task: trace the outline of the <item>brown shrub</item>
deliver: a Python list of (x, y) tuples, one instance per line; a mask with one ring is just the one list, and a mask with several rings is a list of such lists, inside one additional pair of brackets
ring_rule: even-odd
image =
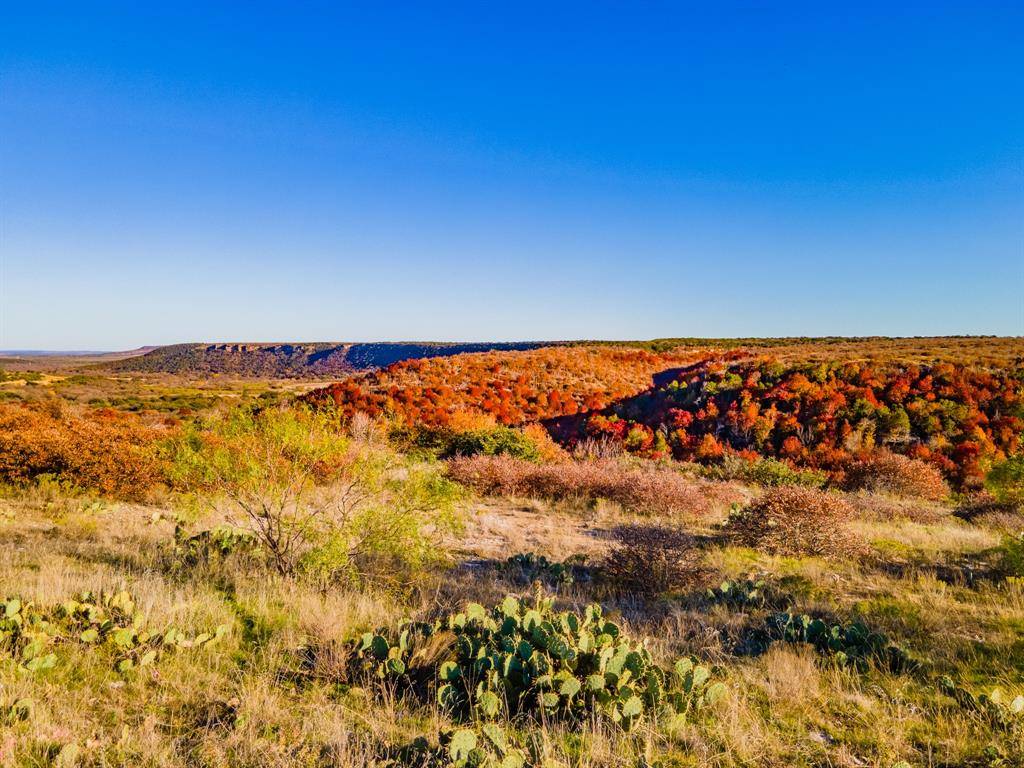
[(846, 471), (845, 488), (849, 490), (865, 490), (940, 501), (949, 495), (949, 489), (939, 469), (931, 464), (887, 451), (876, 451), (852, 463)]
[(726, 529), (738, 543), (775, 554), (834, 556), (853, 553), (858, 549), (853, 536), (846, 525), (854, 515), (854, 510), (845, 500), (833, 494), (799, 487), (779, 487), (768, 491), (748, 505), (732, 514), (726, 524)]
[(18, 405), (0, 405), (0, 481), (18, 484), (31, 482), (40, 475), (49, 474), (82, 488), (95, 491), (103, 495), (133, 499), (144, 497), (162, 479), (156, 452), (156, 441), (165, 434), (160, 430), (147, 425), (138, 417), (106, 410), (77, 413), (51, 403), (33, 407)]
[(617, 543), (601, 563), (601, 570), (609, 580), (639, 592), (650, 594), (659, 594), (672, 590), (691, 588), (704, 579), (709, 570), (704, 567), (702, 553), (696, 546), (694, 537), (678, 528), (663, 526), (635, 525), (622, 525), (612, 531)]
[(697, 483), (670, 469), (629, 467), (613, 460), (572, 461), (550, 464), (540, 464), (500, 455), (488, 456), (457, 457), (448, 462), (449, 477), (486, 495), (523, 496), (552, 499), (581, 499), (592, 501), (601, 498), (613, 501), (632, 511), (659, 514), (686, 513), (703, 516), (711, 511), (712, 501), (705, 485)]

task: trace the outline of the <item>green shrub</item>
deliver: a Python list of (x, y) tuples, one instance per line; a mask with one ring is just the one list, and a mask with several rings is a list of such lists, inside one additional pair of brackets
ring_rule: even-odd
[(393, 583), (410, 583), (424, 567), (443, 564), (447, 551), (439, 545), (441, 537), (459, 531), (462, 524), (458, 503), (464, 496), (464, 489), (443, 475), (438, 465), (410, 462), (387, 449), (362, 449), (342, 484), (352, 495), (348, 509), (311, 542), (311, 548), (298, 561), (298, 571), (323, 585), (338, 581), (368, 581)]
[(459, 527), (455, 504), (463, 491), (433, 464), (412, 463), (386, 446), (357, 445), (339, 432), (337, 422), (326, 414), (290, 408), (238, 409), (189, 427), (167, 445), (170, 481), (176, 489), (191, 492), (213, 507), (222, 498), (241, 514), (271, 566), (282, 575), (307, 575), (324, 584), (335, 580), (377, 577), (404, 578), (441, 552), (437, 539)]
[(1009, 458), (993, 467), (986, 476), (985, 485), (999, 501), (1011, 503), (1024, 504), (1024, 454), (1018, 454)]
[(469, 430), (455, 430), (443, 427), (435, 428), (422, 427), (394, 430), (391, 437), (399, 444), (424, 451), (438, 458), (484, 455), (488, 456), (503, 455), (535, 462), (540, 460), (541, 452), (536, 442), (520, 430), (504, 426), (496, 426)]
[(821, 488), (827, 482), (827, 474), (816, 470), (802, 469), (795, 469), (786, 462), (772, 458), (763, 458), (750, 461), (740, 456), (726, 455), (721, 463), (700, 468), (701, 474), (712, 479), (723, 480), (733, 480), (765, 487), (798, 486), (809, 488)]
[(19, 371), (8, 371), (0, 370), (0, 383), (16, 381), (23, 381), (27, 383), (35, 383), (42, 380), (42, 374), (37, 372)]
[(168, 472), (172, 487), (225, 497), (244, 514), (250, 527), (276, 569), (283, 575), (293, 573), (299, 560), (319, 537), (331, 528), (333, 504), (317, 489), (337, 479), (348, 461), (348, 443), (324, 416), (301, 411), (237, 408), (202, 425), (194, 424), (166, 446), (170, 460)]
[(1024, 532), (1020, 532), (1017, 536), (1007, 537), (997, 551), (997, 567), (1000, 573), (1009, 578), (1024, 578)]

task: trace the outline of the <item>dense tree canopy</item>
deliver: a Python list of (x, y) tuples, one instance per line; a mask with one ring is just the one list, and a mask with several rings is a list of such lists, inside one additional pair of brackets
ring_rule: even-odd
[(768, 359), (736, 363), (708, 362), (681, 373), (666, 384), (620, 402), (580, 421), (576, 435), (606, 436), (619, 441), (631, 452), (653, 456), (670, 455), (682, 459), (712, 460), (729, 451), (777, 457), (799, 464), (830, 469), (839, 468), (853, 455), (879, 446), (936, 464), (958, 485), (975, 485), (983, 476), (988, 465), (1020, 450), (1024, 420), (1021, 372), (989, 371), (961, 365), (905, 366), (842, 362), (789, 365)]
[(333, 402), (346, 417), (358, 411), (373, 415), (388, 414), (413, 425), (446, 426), (457, 413), (480, 412), (488, 414), (504, 425), (518, 425), (600, 409), (651, 387), (653, 373), (699, 360), (699, 352), (656, 353), (640, 349), (605, 347), (553, 347), (529, 351), (468, 354), (445, 358), (417, 359), (396, 363), (378, 371), (351, 377), (311, 393), (306, 397), (313, 403)]
[(977, 363), (913, 364), (892, 359), (784, 361), (774, 358), (752, 359), (749, 351), (737, 350), (710, 355), (708, 351), (676, 349), (673, 353), (613, 347), (557, 347), (521, 352), (501, 352), (405, 361), (322, 388), (306, 396), (312, 403), (333, 403), (346, 418), (357, 412), (391, 416), (409, 425), (450, 426), (466, 414), (483, 414), (506, 426), (543, 422), (562, 445), (570, 446), (584, 437), (604, 438), (637, 455), (713, 462), (728, 454), (775, 457), (796, 465), (841, 472), (851, 459), (876, 447), (934, 463), (956, 487), (976, 487), (992, 464), (1021, 451), (1024, 426), (1023, 370), (1017, 365), (993, 368)]

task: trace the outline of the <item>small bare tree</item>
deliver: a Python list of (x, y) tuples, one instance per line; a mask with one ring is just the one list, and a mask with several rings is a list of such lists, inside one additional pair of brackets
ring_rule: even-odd
[(177, 445), (174, 465), (182, 482), (226, 498), (243, 514), (275, 569), (283, 575), (293, 574), (299, 559), (319, 535), (352, 514), (367, 494), (348, 470), (352, 460), (347, 441), (325, 416), (307, 411), (287, 409), (250, 410), (241, 408), (223, 417), (207, 430), (190, 434)]
[(178, 484), (227, 499), (242, 514), (274, 569), (282, 575), (293, 575), (301, 564), (329, 578), (342, 569), (351, 569), (368, 554), (383, 553), (409, 563), (426, 557), (429, 549), (422, 534), (425, 528), (448, 529), (454, 521), (451, 508), (456, 486), (439, 475), (439, 471), (400, 467), (393, 450), (348, 439), (331, 415), (300, 409), (284, 408), (258, 411), (238, 409), (200, 431), (194, 431), (177, 442), (173, 464)]

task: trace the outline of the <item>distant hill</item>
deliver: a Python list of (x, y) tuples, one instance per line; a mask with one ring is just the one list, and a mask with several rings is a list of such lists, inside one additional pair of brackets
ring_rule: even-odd
[(151, 346), (125, 351), (111, 352), (31, 350), (0, 350), (0, 370), (29, 371), (72, 371), (85, 370), (99, 364), (108, 364), (128, 358), (142, 355), (156, 348)]
[(102, 364), (105, 369), (120, 372), (136, 372), (209, 375), (218, 374), (267, 378), (314, 378), (331, 377), (379, 368), (407, 359), (439, 357), (474, 352), (505, 351), (521, 351), (553, 346), (551, 342), (473, 343), (396, 342), (376, 343), (238, 343), (182, 344), (157, 347), (143, 354)]

